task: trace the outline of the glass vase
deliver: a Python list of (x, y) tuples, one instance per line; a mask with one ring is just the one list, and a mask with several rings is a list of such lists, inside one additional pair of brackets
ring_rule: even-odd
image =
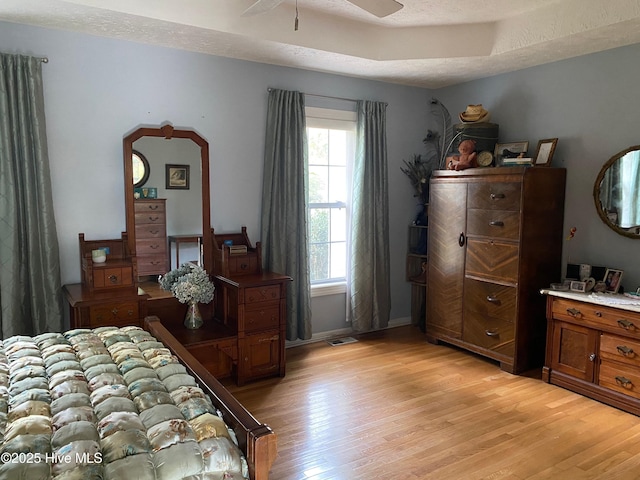
[(203, 319), (198, 307), (198, 302), (192, 300), (189, 302), (186, 315), (185, 317), (184, 326), (189, 329), (196, 329), (200, 328), (203, 324)]

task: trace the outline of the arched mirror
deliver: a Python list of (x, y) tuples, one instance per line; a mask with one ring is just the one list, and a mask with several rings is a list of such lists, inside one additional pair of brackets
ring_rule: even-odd
[[(204, 268), (210, 272), (212, 267), (211, 246), (209, 173), (209, 143), (193, 130), (175, 129), (169, 124), (157, 128), (149, 127), (138, 128), (123, 139), (124, 155), (126, 224), (129, 248), (136, 253), (139, 277), (156, 277), (189, 260), (202, 262)], [(146, 173), (146, 178), (138, 172), (142, 164)]]
[(640, 144), (622, 151), (610, 158), (604, 165), (595, 181), (594, 190), (594, 199), (597, 211), (602, 221), (619, 234), (632, 238), (640, 239)]

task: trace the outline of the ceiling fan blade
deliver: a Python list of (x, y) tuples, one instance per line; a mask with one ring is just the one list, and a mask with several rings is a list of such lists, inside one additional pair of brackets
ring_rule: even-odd
[(251, 16), (262, 14), (276, 7), (285, 0), (258, 0), (249, 7), (242, 13), (242, 17)]
[(351, 3), (367, 11), (380, 18), (387, 16), (398, 11), (403, 8), (404, 5), (394, 0), (346, 0)]

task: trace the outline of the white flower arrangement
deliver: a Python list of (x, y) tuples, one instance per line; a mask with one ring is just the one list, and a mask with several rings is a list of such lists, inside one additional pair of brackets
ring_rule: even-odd
[(192, 263), (184, 263), (184, 264), (160, 277), (159, 282), (162, 289), (170, 292), (182, 303), (188, 303), (192, 301), (206, 304), (212, 301), (215, 288), (206, 271), (201, 267)]

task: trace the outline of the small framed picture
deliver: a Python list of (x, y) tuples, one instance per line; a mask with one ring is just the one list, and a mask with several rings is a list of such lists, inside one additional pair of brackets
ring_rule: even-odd
[(586, 282), (578, 281), (571, 281), (570, 283), (570, 287), (569, 289), (574, 292), (582, 292), (582, 293), (586, 292)]
[(534, 159), (534, 166), (550, 166), (551, 162), (558, 140), (558, 138), (552, 138), (550, 139), (544, 139), (539, 141)]
[(617, 293), (620, 286), (621, 281), (623, 273), (622, 270), (611, 269), (607, 269), (603, 280), (606, 286), (606, 292), (611, 293)]
[(189, 165), (166, 164), (166, 189), (182, 189), (189, 190)]
[(494, 152), (495, 165), (501, 165), (504, 158), (516, 158), (520, 156), (526, 157), (527, 149), (528, 151), (529, 141), (524, 141), (520, 142), (514, 142), (510, 143), (496, 144)]

